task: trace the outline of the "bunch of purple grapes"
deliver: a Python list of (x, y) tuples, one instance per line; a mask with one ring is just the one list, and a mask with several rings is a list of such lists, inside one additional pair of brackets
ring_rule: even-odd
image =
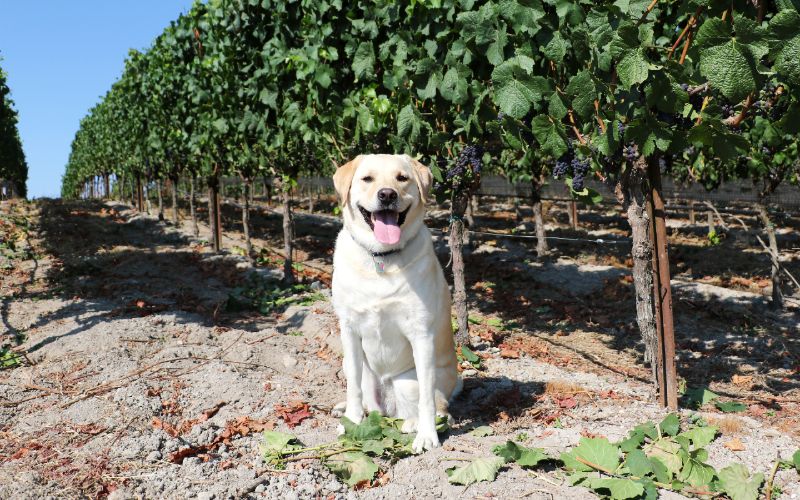
[(554, 179), (559, 179), (572, 174), (572, 186), (574, 191), (582, 191), (584, 187), (585, 179), (590, 167), (590, 160), (587, 158), (582, 159), (575, 155), (575, 152), (571, 144), (569, 150), (556, 161), (552, 171)]
[(449, 168), (445, 168), (449, 162), (444, 158), (438, 158), (438, 164), (441, 170), (444, 170), (445, 176), (445, 182), (435, 182), (433, 187), (435, 192), (444, 194), (449, 191), (458, 193), (472, 190), (478, 187), (480, 183), (480, 176), (483, 165), (483, 148), (478, 145), (470, 145), (462, 149), (454, 163), (451, 163)]

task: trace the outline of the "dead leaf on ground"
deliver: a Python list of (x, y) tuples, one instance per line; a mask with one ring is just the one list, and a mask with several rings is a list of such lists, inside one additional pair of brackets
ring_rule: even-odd
[(732, 378), (732, 383), (736, 385), (747, 385), (751, 384), (753, 380), (753, 376), (746, 376), (742, 375), (734, 374)]
[(277, 415), (280, 418), (291, 428), (298, 426), (304, 420), (312, 417), (309, 405), (301, 401), (293, 401), (286, 405), (276, 404), (274, 408)]
[(732, 451), (744, 451), (745, 447), (739, 438), (734, 438), (722, 445)]

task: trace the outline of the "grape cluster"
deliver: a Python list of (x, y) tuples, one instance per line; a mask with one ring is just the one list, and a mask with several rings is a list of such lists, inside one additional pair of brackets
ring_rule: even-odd
[(590, 164), (589, 158), (581, 159), (574, 157), (571, 162), (573, 175), (572, 182), (572, 187), (574, 191), (582, 191), (584, 187), (585, 178), (589, 170)]
[(638, 156), (638, 148), (635, 143), (630, 143), (623, 148), (623, 156), (627, 161), (632, 162), (636, 160)]
[(585, 180), (590, 168), (590, 160), (587, 158), (582, 159), (576, 156), (573, 144), (570, 142), (568, 151), (557, 160), (553, 167), (552, 171), (554, 179), (560, 179), (571, 174), (572, 178), (572, 188), (576, 191), (582, 191), (584, 188)]
[(480, 176), (483, 165), (483, 148), (478, 145), (471, 145), (463, 148), (454, 162), (450, 163), (443, 157), (438, 158), (437, 163), (439, 167), (445, 173), (445, 180), (442, 182), (435, 182), (433, 188), (435, 193), (445, 196), (451, 193), (455, 194), (468, 193), (477, 188), (480, 184)]

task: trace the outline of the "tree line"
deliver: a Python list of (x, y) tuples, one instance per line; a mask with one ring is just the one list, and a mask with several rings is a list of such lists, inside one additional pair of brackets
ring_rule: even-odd
[(0, 198), (7, 198), (26, 197), (27, 193), (26, 185), (28, 174), (28, 169), (18, 130), (18, 114), (14, 106), (14, 102), (10, 97), (11, 92), (7, 82), (7, 74), (0, 66)]

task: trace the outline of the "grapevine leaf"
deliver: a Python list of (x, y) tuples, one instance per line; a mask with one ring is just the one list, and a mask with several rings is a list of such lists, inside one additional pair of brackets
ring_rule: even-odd
[(296, 450), (301, 447), (298, 442), (296, 437), (293, 435), (276, 431), (264, 431), (261, 446), (261, 450), (264, 455), (276, 455), (286, 451)]
[(397, 119), (397, 132), (399, 136), (407, 139), (409, 143), (414, 143), (419, 136), (421, 124), (421, 122), (415, 107), (411, 104), (407, 104), (398, 114)]
[[(687, 406), (694, 408), (698, 408), (718, 398), (719, 396), (705, 387), (699, 387), (697, 388), (693, 388), (687, 389), (684, 395), (687, 401)], [(701, 126), (693, 128), (693, 133), (695, 129), (700, 130)], [(692, 136), (690, 133), (690, 141)], [(711, 145), (710, 143), (706, 145)]]
[(374, 73), (375, 59), (374, 47), (370, 41), (365, 41), (360, 43), (354, 54), (352, 64), (352, 68), (357, 79), (363, 79), (372, 76)]
[(630, 452), (626, 457), (625, 464), (633, 476), (643, 477), (648, 474), (653, 472), (653, 467), (650, 461), (642, 450), (637, 449)]
[(642, 83), (647, 79), (649, 66), (641, 50), (639, 49), (627, 53), (617, 66), (617, 72), (622, 86), (626, 89), (638, 84)]
[(566, 136), (563, 124), (551, 121), (549, 117), (545, 115), (537, 115), (534, 119), (531, 125), (532, 131), (536, 139), (541, 146), (542, 152), (557, 158), (563, 155), (567, 150)]
[(506, 463), (514, 462), (523, 467), (534, 467), (543, 461), (551, 459), (541, 448), (530, 448), (519, 445), (514, 442), (509, 440), (506, 444), (495, 446), (493, 452), (504, 459)]
[(341, 422), (345, 429), (344, 437), (356, 442), (361, 442), (372, 439), (379, 439), (383, 437), (383, 431), (381, 427), (382, 417), (377, 411), (373, 411), (359, 424), (354, 423), (346, 417), (341, 417)]
[(671, 413), (665, 417), (659, 425), (659, 429), (664, 433), (670, 436), (674, 436), (678, 433), (680, 426), (680, 421), (677, 414)]
[(466, 79), (462, 76), (456, 67), (451, 67), (445, 74), (439, 86), (439, 90), (443, 98), (449, 101), (459, 104), (463, 104), (466, 100), (468, 96), (468, 87)]
[(649, 458), (657, 460), (662, 464), (671, 475), (675, 475), (679, 473), (682, 467), (682, 462), (681, 457), (677, 454), (681, 451), (681, 446), (673, 440), (669, 438), (663, 438), (645, 446), (644, 451)]
[(446, 470), (449, 482), (454, 484), (467, 485), (483, 481), (494, 481), (500, 468), (505, 464), (504, 459), (500, 457), (489, 457), (485, 458), (478, 458), (473, 460), (467, 465), (460, 467), (453, 467)]
[(799, 449), (794, 453), (793, 458), (793, 462), (794, 466), (799, 473), (800, 473), (800, 449)]
[(549, 91), (549, 85), (546, 79), (542, 77), (532, 77), (524, 71), (516, 60), (512, 59), (496, 67), (492, 73), (492, 81), (494, 86), (495, 100), (503, 112), (514, 118), (520, 119), (524, 117), (530, 109), (532, 104), (539, 101), (545, 92)]
[(795, 85), (800, 85), (800, 36), (791, 39), (783, 45), (775, 61), (775, 67), (779, 73), (783, 75), (788, 83)]
[(562, 36), (560, 32), (556, 31), (552, 38), (542, 50), (543, 53), (549, 60), (557, 62), (562, 61), (567, 51), (567, 42)]
[(591, 115), (594, 110), (594, 101), (596, 97), (596, 87), (589, 71), (582, 71), (571, 79), (565, 90), (572, 98), (572, 108), (577, 112), (580, 117), (585, 117)]
[[(578, 471), (588, 471), (597, 470), (598, 466), (600, 470), (615, 471), (618, 467), (620, 463), (619, 450), (618, 446), (610, 443), (606, 438), (590, 438), (582, 437), (577, 446), (568, 452), (562, 453), (561, 458), (567, 469)], [(591, 465), (583, 462), (589, 462)]]
[(558, 120), (560, 120), (567, 116), (568, 112), (567, 108), (564, 103), (561, 97), (557, 93), (553, 93), (550, 98), (548, 104), (548, 114)]
[(684, 464), (678, 479), (691, 485), (697, 487), (708, 485), (714, 477), (715, 472), (714, 468), (694, 458), (688, 458)]
[(708, 79), (711, 86), (717, 89), (731, 102), (740, 102), (750, 93), (757, 89), (757, 72), (752, 54), (745, 50), (739, 42), (731, 40), (722, 45), (710, 47), (701, 52), (700, 61), (700, 72)]
[(371, 481), (378, 471), (378, 467), (369, 456), (362, 452), (356, 451), (350, 451), (337, 454), (327, 458), (323, 464), (332, 472), (350, 486), (353, 486), (364, 481)]
[(687, 438), (691, 440), (694, 449), (702, 448), (712, 442), (717, 433), (717, 427), (711, 426), (705, 427), (695, 427), (683, 432), (679, 435)]
[(743, 465), (739, 463), (734, 463), (724, 468), (718, 474), (720, 489), (726, 493), (733, 500), (757, 500), (759, 496), (759, 489), (764, 477), (761, 473), (755, 474), (751, 476), (749, 470)]
[(612, 499), (617, 500), (621, 500), (638, 497), (644, 493), (644, 485), (640, 482), (624, 478), (592, 478), (588, 481), (588, 485), (595, 490), (608, 490)]
[(695, 43), (699, 46), (714, 46), (721, 45), (731, 40), (730, 24), (719, 18), (714, 17), (706, 20), (700, 27), (695, 38)]
[(740, 402), (730, 401), (732, 402), (724, 402), (716, 401), (715, 404), (716, 408), (725, 413), (733, 413), (745, 411), (748, 407), (746, 405)]

